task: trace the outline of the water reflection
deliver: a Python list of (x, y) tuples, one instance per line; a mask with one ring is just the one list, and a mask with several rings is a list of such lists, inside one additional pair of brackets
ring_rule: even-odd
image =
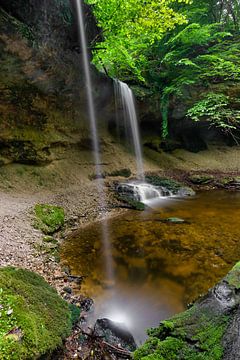
[[(102, 317), (110, 316), (127, 318), (129, 327), (138, 341), (142, 341), (145, 337), (144, 329), (158, 324), (160, 320), (180, 311), (190, 302), (206, 291), (228, 271), (234, 263), (240, 259), (240, 193), (233, 193), (218, 191), (199, 193), (197, 197), (181, 200), (174, 198), (163, 202), (151, 204), (151, 208), (143, 212), (130, 211), (123, 216), (110, 220), (110, 234), (112, 242), (114, 264), (116, 276), (114, 287), (105, 281), (101, 254), (100, 235), (101, 229), (100, 224), (94, 224), (83, 229), (64, 244), (62, 251), (62, 260), (69, 266), (74, 274), (85, 275), (86, 279), (80, 291), (95, 299), (97, 316)], [(168, 217), (176, 217), (184, 219), (185, 223), (176, 223), (164, 222)]]

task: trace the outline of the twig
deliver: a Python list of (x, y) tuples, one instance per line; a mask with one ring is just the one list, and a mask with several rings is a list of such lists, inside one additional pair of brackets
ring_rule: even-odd
[(131, 352), (122, 348), (119, 348), (106, 342), (107, 341), (102, 341), (102, 344), (105, 345), (111, 349), (115, 352), (117, 352), (119, 354), (129, 356), (131, 357)]

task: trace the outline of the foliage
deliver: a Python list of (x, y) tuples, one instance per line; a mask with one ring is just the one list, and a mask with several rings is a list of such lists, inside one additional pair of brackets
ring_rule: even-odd
[(41, 230), (46, 234), (51, 234), (55, 232), (61, 228), (64, 224), (65, 217), (63, 208), (51, 205), (45, 204), (36, 204), (34, 209), (35, 211), (36, 218), (34, 224), (35, 227)]
[(94, 60), (96, 65), (101, 68), (103, 63), (111, 77), (117, 76), (123, 78), (133, 77), (138, 80), (144, 82), (145, 80), (142, 74), (142, 68), (146, 61), (145, 50), (156, 41), (161, 39), (167, 31), (174, 29), (177, 24), (182, 24), (186, 23), (185, 16), (179, 12), (175, 12), (171, 6), (174, 2), (186, 3), (190, 3), (190, 0), (150, 0), (146, 1), (140, 0), (87, 0), (88, 3), (94, 5), (94, 13), (98, 21), (98, 25), (102, 28), (103, 43), (95, 45), (96, 50)]
[(230, 106), (230, 101), (234, 101), (233, 100), (223, 94), (212, 93), (208, 93), (204, 98), (198, 102), (190, 109), (188, 111), (187, 115), (196, 122), (204, 118), (211, 123), (209, 124), (220, 128), (226, 132), (230, 132), (238, 127), (240, 122), (240, 110), (236, 110)]
[(8, 267), (0, 269), (0, 334), (0, 358), (3, 360), (33, 359), (52, 351), (62, 344), (62, 340), (69, 335), (71, 327), (71, 316), (68, 304), (59, 297), (56, 291), (52, 288), (38, 275), (26, 270)]
[[(132, 84), (137, 88), (142, 85), (141, 100), (144, 93), (151, 98), (153, 103), (160, 103), (162, 118), (162, 134), (165, 139), (168, 135), (168, 124), (171, 113), (171, 104), (182, 102), (186, 105), (186, 113), (203, 99), (197, 96), (193, 97), (190, 92), (195, 88), (198, 95), (202, 92), (207, 94), (213, 92), (211, 88), (213, 84), (217, 86), (227, 82), (240, 82), (240, 40), (239, 35), (240, 15), (240, 1), (206, 0), (178, 1), (163, 1), (149, 0), (145, 3), (141, 0), (110, 0), (88, 0), (88, 3), (93, 4), (98, 23), (103, 30), (102, 34), (103, 42), (95, 45), (94, 61), (100, 69), (104, 65), (110, 75)], [(230, 113), (225, 113), (226, 108), (222, 107), (221, 121), (212, 121), (211, 125), (228, 129), (239, 121), (238, 117), (231, 118), (239, 113), (233, 110), (233, 103), (228, 101)], [(227, 90), (216, 91), (228, 97)], [(227, 120), (223, 119), (227, 114)], [(233, 134), (233, 127), (230, 134)]]

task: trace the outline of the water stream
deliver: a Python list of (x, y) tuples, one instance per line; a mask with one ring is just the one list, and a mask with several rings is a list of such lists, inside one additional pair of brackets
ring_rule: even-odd
[[(89, 119), (91, 131), (93, 150), (94, 159), (96, 176), (98, 180), (98, 201), (101, 208), (104, 209), (106, 208), (106, 200), (104, 184), (103, 180), (101, 178), (101, 159), (100, 152), (99, 139), (97, 127), (97, 121), (93, 95), (93, 89), (90, 70), (90, 64), (87, 47), (86, 35), (84, 23), (84, 16), (83, 9), (82, 0), (76, 0), (76, 4), (78, 24), (79, 36), (82, 53), (86, 87)], [(105, 268), (107, 279), (112, 283), (114, 278), (113, 270), (111, 249), (111, 245), (109, 237), (108, 226), (107, 220), (103, 220), (101, 228), (102, 232), (101, 236), (102, 240)]]
[[(132, 332), (138, 342), (143, 341), (146, 337), (145, 329), (154, 326), (158, 325), (159, 321), (185, 309), (187, 304), (205, 292), (229, 271), (232, 266), (240, 259), (240, 252), (239, 242), (240, 234), (239, 228), (240, 218), (240, 193), (235, 193), (220, 191), (202, 192), (194, 197), (181, 199), (168, 197), (162, 199), (151, 208), (143, 212), (129, 211), (124, 215), (111, 219), (109, 223), (109, 229), (112, 242), (113, 257), (116, 280), (116, 285), (114, 290), (106, 286), (99, 239), (99, 235), (101, 231), (101, 223), (96, 223), (84, 228), (64, 243), (62, 251), (62, 261), (69, 266), (73, 274), (86, 276), (80, 291), (93, 298), (96, 306), (95, 317), (108, 317), (116, 321), (124, 322)], [(175, 223), (164, 221), (170, 217), (185, 219), (184, 223)]]

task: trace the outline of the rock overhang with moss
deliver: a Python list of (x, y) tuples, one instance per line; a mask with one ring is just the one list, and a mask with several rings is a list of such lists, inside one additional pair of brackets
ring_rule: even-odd
[(27, 270), (10, 267), (0, 268), (0, 352), (2, 360), (36, 359), (48, 353), (50, 353), (62, 345), (63, 341), (70, 333), (72, 326), (72, 319), (70, 307), (57, 293), (55, 289), (48, 285), (42, 277), (34, 273)]

